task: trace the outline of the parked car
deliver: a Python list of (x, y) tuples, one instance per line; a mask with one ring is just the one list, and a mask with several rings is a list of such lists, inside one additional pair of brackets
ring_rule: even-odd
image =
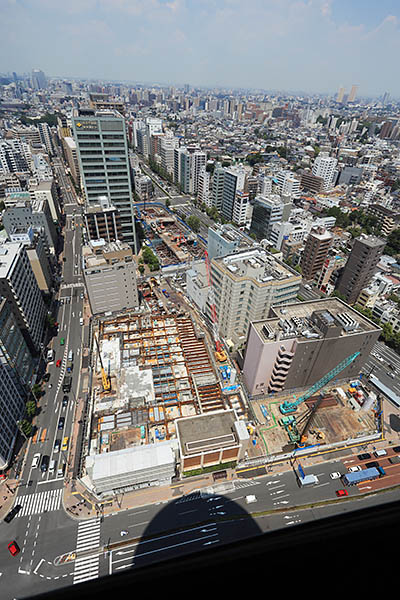
[(42, 472), (46, 472), (48, 469), (50, 458), (48, 455), (43, 455), (41, 461), (41, 465), (40, 467)]
[(356, 472), (361, 470), (361, 466), (358, 465), (356, 466), (349, 467), (348, 471), (351, 472)]
[(8, 544), (8, 549), (13, 556), (15, 556), (20, 553), (20, 549), (16, 541), (13, 541)]
[(371, 454), (367, 453), (363, 453), (359, 455), (358, 454), (358, 459), (361, 460), (367, 460), (371, 458)]
[(341, 474), (338, 472), (334, 472), (330, 474), (330, 478), (333, 479), (337, 479), (341, 477)]
[(399, 453), (400, 451), (400, 446), (397, 446), (393, 447), (394, 454), (395, 453)]
[(37, 468), (37, 465), (38, 467), (40, 461), (41, 455), (40, 453), (35, 453), (37, 454), (34, 454), (31, 467), (33, 468)]

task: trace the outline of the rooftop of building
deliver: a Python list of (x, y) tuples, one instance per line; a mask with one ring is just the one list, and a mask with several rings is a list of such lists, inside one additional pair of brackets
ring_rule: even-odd
[(326, 298), (322, 299), (284, 305), (284, 307), (272, 307), (271, 311), (276, 315), (264, 320), (252, 323), (264, 343), (287, 339), (321, 339), (325, 337), (337, 337), (381, 330), (378, 326), (370, 320), (338, 298)]
[(120, 257), (124, 262), (126, 257), (133, 257), (133, 253), (129, 244), (120, 240), (116, 240), (111, 242), (107, 242), (101, 238), (96, 240), (92, 240), (86, 245), (82, 247), (82, 254), (86, 268), (90, 268), (107, 264), (111, 258), (116, 258)]
[(23, 244), (19, 242), (8, 242), (0, 243), (0, 278), (6, 278), (10, 270), (14, 265), (15, 261), (19, 254)]
[(239, 441), (239, 437), (234, 425), (237, 420), (235, 413), (232, 409), (227, 411), (218, 411), (207, 414), (193, 416), (179, 419), (176, 423), (181, 449), (183, 455), (198, 454), (201, 452), (211, 451), (215, 449), (237, 445)]
[(268, 284), (272, 281), (280, 281), (294, 277), (300, 278), (299, 274), (288, 266), (260, 247), (242, 251), (222, 257), (214, 257), (212, 260), (230, 276), (236, 279), (253, 279), (259, 284)]

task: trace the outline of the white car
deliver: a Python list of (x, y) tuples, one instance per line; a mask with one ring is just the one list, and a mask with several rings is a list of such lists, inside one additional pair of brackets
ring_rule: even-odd
[(42, 454), (38, 453), (34, 455), (31, 467), (33, 468), (37, 468), (40, 460), (41, 455)]
[(332, 472), (334, 473), (330, 473), (330, 478), (333, 479), (339, 479), (341, 476), (342, 475), (338, 472)]
[(349, 467), (348, 471), (351, 472), (356, 472), (361, 470), (361, 467), (359, 466), (351, 466), (353, 467)]

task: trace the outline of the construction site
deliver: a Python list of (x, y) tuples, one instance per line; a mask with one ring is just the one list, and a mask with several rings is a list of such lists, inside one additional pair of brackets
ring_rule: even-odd
[[(261, 440), (259, 447), (260, 453), (275, 454), (290, 452), (296, 449), (327, 449), (352, 444), (362, 443), (366, 440), (378, 439), (381, 435), (381, 426), (379, 401), (375, 393), (369, 390), (361, 381), (357, 381), (329, 384), (319, 391), (303, 390), (296, 395), (292, 392), (285, 392), (252, 402), (252, 406)], [(289, 410), (285, 411), (285, 406), (289, 406)]]
[(194, 259), (202, 258), (204, 254), (204, 249), (198, 240), (196, 235), (176, 217), (161, 207), (153, 206), (146, 206), (146, 209), (140, 210), (138, 206), (136, 208), (138, 219), (141, 223), (146, 235), (147, 243), (157, 255), (162, 266), (166, 266)]
[(224, 391), (219, 373), (208, 351), (205, 334), (188, 316), (178, 316), (154, 313), (150, 315), (136, 315), (128, 314), (113, 318), (99, 319), (93, 332), (93, 350), (92, 423), (89, 447), (92, 455), (174, 439), (176, 435), (175, 419), (205, 414), (213, 411), (235, 409), (239, 419), (248, 419), (244, 401), (238, 390)]

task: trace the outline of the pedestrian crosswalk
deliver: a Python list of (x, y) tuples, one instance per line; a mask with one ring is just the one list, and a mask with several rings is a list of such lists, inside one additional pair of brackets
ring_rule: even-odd
[(101, 523), (100, 517), (86, 522), (79, 523), (78, 528), (76, 548), (76, 553), (77, 557), (74, 564), (73, 584), (77, 584), (98, 577), (99, 569), (100, 554), (97, 552), (100, 543)]
[(20, 517), (58, 510), (61, 508), (63, 488), (58, 488), (35, 493), (18, 496), (17, 503), (22, 506), (21, 510), (17, 513), (17, 517)]

